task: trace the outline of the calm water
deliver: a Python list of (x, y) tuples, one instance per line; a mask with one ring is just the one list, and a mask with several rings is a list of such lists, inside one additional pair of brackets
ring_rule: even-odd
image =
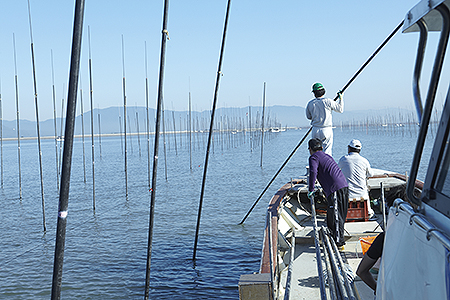
[[(250, 151), (250, 143), (235, 135), (217, 141), (211, 154), (204, 199), (196, 264), (192, 260), (193, 248), (205, 153), (202, 142), (193, 152), (193, 170), (189, 169), (189, 152), (186, 147), (186, 137), (178, 138), (178, 156), (175, 152), (173, 137), (168, 137), (167, 166), (167, 182), (165, 178), (163, 147), (161, 142), (155, 211), (154, 236), (151, 271), (151, 299), (238, 299), (238, 281), (240, 275), (258, 271), (266, 205), (277, 189), (291, 178), (304, 174), (308, 156), (306, 143), (300, 148), (269, 189), (243, 226), (237, 225), (264, 188), (305, 133), (304, 129), (272, 134), (265, 142), (263, 168), (260, 167), (260, 148)], [(125, 196), (124, 163), (120, 138), (102, 138), (102, 158), (97, 139), (95, 148), (96, 210), (92, 210), (91, 138), (86, 138), (86, 183), (84, 182), (82, 142), (77, 139), (74, 149), (62, 289), (62, 299), (142, 299), (144, 294), (150, 195), (148, 189), (146, 140), (141, 138), (141, 157), (136, 136), (132, 139), (133, 153), (128, 143), (128, 197)], [(37, 142), (21, 140), (21, 154), (23, 199), (19, 201), (17, 151), (17, 141), (3, 142), (4, 185), (0, 192), (1, 209), (0, 240), (0, 299), (50, 299), (51, 290), (58, 198), (56, 179), (54, 140), (42, 140), (47, 233), (43, 233)], [(387, 169), (401, 173), (409, 172), (415, 141), (414, 132), (383, 132), (375, 130), (335, 129), (334, 159), (345, 154), (347, 143), (353, 138), (359, 138), (363, 144), (362, 153), (375, 168)]]

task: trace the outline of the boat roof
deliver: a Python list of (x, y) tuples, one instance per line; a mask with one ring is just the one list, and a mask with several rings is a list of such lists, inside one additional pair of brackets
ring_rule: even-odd
[(428, 31), (441, 31), (442, 27), (442, 17), (439, 12), (435, 8), (443, 3), (448, 7), (450, 7), (450, 0), (422, 0), (409, 11), (406, 15), (404, 21), (403, 29), (403, 33), (411, 32), (415, 32), (419, 31), (419, 26), (415, 23), (419, 20), (423, 18), (427, 25)]

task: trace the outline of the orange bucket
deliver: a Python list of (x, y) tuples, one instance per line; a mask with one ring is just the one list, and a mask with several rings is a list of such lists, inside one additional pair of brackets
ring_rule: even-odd
[(360, 241), (361, 246), (363, 255), (367, 252), (374, 240), (377, 236), (366, 236), (368, 237), (363, 237), (359, 239)]

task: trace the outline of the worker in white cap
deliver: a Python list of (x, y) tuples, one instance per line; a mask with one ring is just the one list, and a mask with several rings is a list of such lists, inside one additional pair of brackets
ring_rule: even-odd
[(368, 160), (360, 155), (361, 148), (362, 146), (360, 141), (356, 139), (352, 139), (348, 145), (348, 154), (340, 158), (339, 162), (338, 164), (347, 180), (349, 188), (349, 202), (353, 199), (359, 200), (364, 199), (367, 203), (369, 218), (375, 218), (374, 212), (370, 205), (370, 200), (367, 185), (367, 178), (373, 175), (373, 173)]

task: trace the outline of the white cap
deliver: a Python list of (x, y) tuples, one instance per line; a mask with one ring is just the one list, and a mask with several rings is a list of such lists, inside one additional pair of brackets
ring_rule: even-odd
[(347, 145), (350, 147), (356, 149), (361, 149), (362, 146), (360, 141), (356, 139), (354, 139)]

